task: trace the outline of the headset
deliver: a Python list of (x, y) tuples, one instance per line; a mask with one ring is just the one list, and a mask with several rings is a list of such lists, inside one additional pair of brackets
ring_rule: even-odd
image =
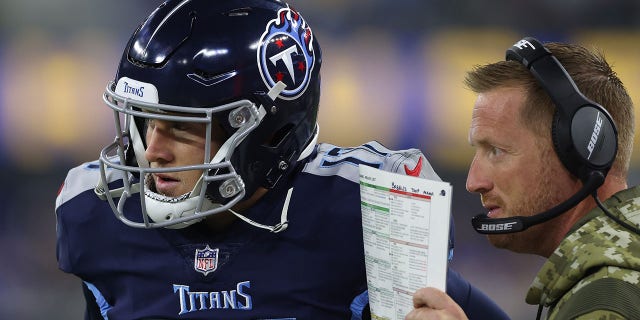
[(555, 150), (559, 158), (568, 171), (583, 182), (583, 187), (567, 200), (544, 212), (531, 216), (518, 216), (507, 218), (490, 218), (485, 214), (480, 214), (472, 218), (472, 225), (477, 232), (485, 234), (497, 234), (518, 232), (556, 217), (573, 207), (591, 194), (600, 205), (596, 192), (597, 188), (603, 184), (606, 176), (615, 159), (618, 147), (616, 127), (609, 113), (600, 105), (590, 100), (582, 94), (567, 71), (552, 53), (533, 37), (525, 37), (506, 50), (506, 61), (513, 60), (522, 63), (532, 74), (544, 90), (548, 93), (556, 107), (552, 127), (552, 138)]

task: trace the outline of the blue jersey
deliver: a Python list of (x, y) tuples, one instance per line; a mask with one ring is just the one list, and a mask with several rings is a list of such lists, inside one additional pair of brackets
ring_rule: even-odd
[[(57, 226), (57, 255), (60, 268), (81, 278), (90, 292), (88, 302), (99, 307), (101, 315), (106, 319), (358, 319), (367, 315), (367, 291), (361, 220), (358, 165), (370, 165), (381, 169), (433, 179), (439, 179), (419, 150), (390, 151), (374, 141), (356, 148), (340, 148), (327, 144), (318, 145), (313, 155), (303, 162), (296, 174), (283, 181), (243, 214), (256, 221), (271, 225), (279, 223), (288, 189), (293, 188), (288, 208), (289, 227), (281, 233), (271, 233), (238, 220), (222, 232), (212, 232), (202, 222), (183, 229), (139, 229), (128, 227), (115, 217), (106, 201), (101, 200), (93, 193), (99, 174), (97, 162), (87, 163), (70, 170), (56, 202)], [(450, 269), (447, 281), (448, 292), (468, 313), (471, 318), (496, 319), (507, 317), (489, 299)], [(126, 202), (127, 210), (137, 213), (140, 209), (140, 202), (134, 199)]]

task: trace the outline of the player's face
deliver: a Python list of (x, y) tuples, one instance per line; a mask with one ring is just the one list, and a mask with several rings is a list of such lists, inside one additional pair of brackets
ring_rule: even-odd
[[(537, 135), (522, 123), (519, 114), (525, 100), (524, 90), (517, 88), (501, 88), (479, 94), (474, 107), (469, 136), (470, 143), (475, 149), (475, 154), (469, 170), (466, 186), (468, 191), (481, 194), (482, 203), (491, 219), (517, 216), (531, 216), (551, 208), (573, 194), (576, 186), (574, 181), (563, 167), (554, 152), (550, 138)], [(558, 223), (557, 218), (546, 223), (535, 226), (523, 232), (497, 235), (490, 235), (489, 239), (494, 246), (520, 252), (534, 253), (546, 255), (549, 247), (556, 248), (552, 243), (546, 245), (545, 233), (551, 233), (554, 226), (549, 223)]]
[[(149, 161), (151, 168), (165, 168), (199, 164), (203, 164), (205, 158), (206, 124), (200, 123), (183, 122), (149, 119), (146, 122), (146, 138), (147, 148), (145, 152), (145, 158)], [(153, 191), (171, 197), (176, 197), (191, 191), (202, 174), (202, 170), (192, 170), (163, 173), (157, 173), (152, 175), (151, 187)], [(215, 138), (211, 144), (211, 157), (217, 152), (221, 144)], [(214, 124), (213, 137), (223, 137), (222, 129)]]

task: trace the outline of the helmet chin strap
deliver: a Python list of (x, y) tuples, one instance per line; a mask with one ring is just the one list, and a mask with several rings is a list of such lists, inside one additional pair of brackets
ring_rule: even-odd
[[(272, 226), (262, 224), (255, 221), (231, 209), (228, 209), (228, 211), (247, 223), (253, 226), (267, 230), (273, 233), (278, 233), (283, 231), (287, 229), (288, 225), (288, 209), (293, 189), (293, 187), (288, 190), (283, 207), (281, 214), (280, 223)], [(301, 153), (298, 160), (304, 159), (310, 155), (313, 151), (317, 142), (319, 134), (319, 126), (320, 125), (316, 124), (316, 129), (313, 137), (311, 141), (305, 148)]]
[(272, 226), (262, 224), (250, 219), (246, 216), (242, 215), (231, 209), (227, 210), (240, 219), (253, 226), (267, 230), (273, 233), (278, 233), (283, 231), (287, 229), (288, 225), (288, 209), (291, 196), (293, 189), (293, 187), (288, 190), (281, 214), (280, 223)]
[[(154, 192), (148, 189), (145, 192), (145, 204), (147, 215), (155, 222), (159, 223), (181, 218), (187, 216), (191, 216), (196, 214), (196, 208), (201, 196), (192, 196), (200, 187), (204, 178), (201, 176), (193, 190), (178, 197), (168, 197)], [(273, 233), (278, 233), (287, 229), (288, 225), (288, 209), (293, 188), (290, 188), (287, 193), (281, 214), (280, 223), (272, 226), (259, 223), (231, 209), (226, 209), (231, 213), (245, 222), (255, 227), (267, 230)], [(166, 228), (173, 229), (181, 229), (201, 221), (208, 216), (205, 216), (171, 225), (166, 226)], [(202, 202), (203, 204), (202, 212), (221, 207), (222, 205), (214, 203), (205, 197)]]

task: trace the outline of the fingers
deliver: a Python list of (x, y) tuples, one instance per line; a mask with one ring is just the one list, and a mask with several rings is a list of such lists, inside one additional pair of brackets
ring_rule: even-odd
[(438, 289), (429, 287), (419, 289), (415, 292), (413, 296), (413, 300), (414, 308), (424, 307), (428, 307), (434, 309), (443, 309), (449, 303), (455, 304), (451, 298), (444, 292)]
[(444, 292), (434, 288), (429, 287), (425, 288), (422, 288), (416, 291), (413, 296), (414, 309), (404, 318), (407, 320), (444, 319), (467, 319), (467, 317), (459, 306)]

